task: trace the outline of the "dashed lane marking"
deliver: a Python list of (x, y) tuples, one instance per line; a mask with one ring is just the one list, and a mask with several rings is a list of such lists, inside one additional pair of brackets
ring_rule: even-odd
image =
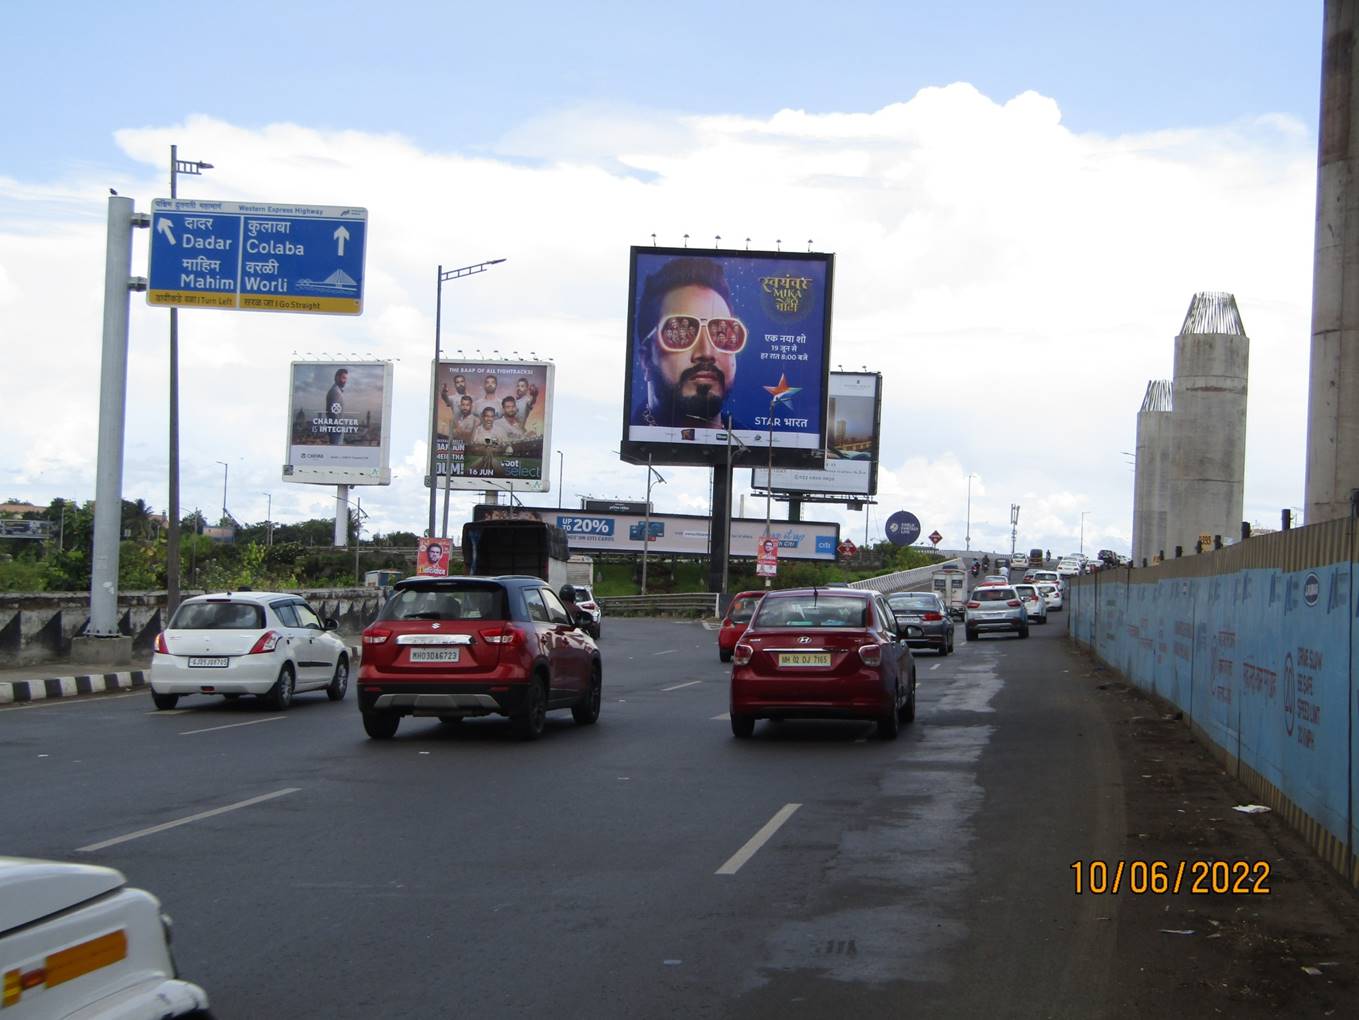
[(691, 681), (685, 682), (662, 688), (663, 693), (676, 690), (703, 683), (703, 680), (693, 680)]
[(787, 803), (729, 859), (714, 873), (718, 875), (734, 875), (761, 849), (802, 805), (798, 803)]
[(300, 788), (284, 788), (273, 792), (178, 819), (78, 848), (76, 852), (86, 853), (100, 850), (191, 823), (299, 792)]
[(243, 722), (222, 725), (188, 731), (181, 731), (180, 735), (191, 735), (247, 726), (278, 721), (282, 721), (286, 717), (280, 716), (272, 716), (266, 718), (251, 720)]

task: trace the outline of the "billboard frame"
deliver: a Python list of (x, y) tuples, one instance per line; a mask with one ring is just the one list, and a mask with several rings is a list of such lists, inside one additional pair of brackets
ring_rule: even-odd
[[(878, 475), (882, 449), (881, 424), (883, 396), (882, 373), (867, 371), (837, 371), (830, 372), (830, 376), (867, 376), (875, 378), (872, 435), (873, 456), (869, 465), (868, 487), (864, 492), (855, 492), (839, 488), (807, 489), (788, 484), (768, 484), (776, 479), (780, 470), (776, 464), (772, 479), (763, 465), (751, 468), (751, 488), (760, 493), (771, 492), (774, 498), (781, 501), (796, 500), (811, 502), (839, 503), (843, 502), (874, 503), (878, 490)], [(766, 482), (761, 484), (758, 479), (763, 472), (766, 476)], [(831, 423), (826, 420), (828, 438)], [(828, 382), (827, 390), (828, 404), (830, 399)], [(824, 447), (829, 450), (829, 437)]]
[(449, 475), (439, 473), (439, 456), (436, 426), (433, 459), (434, 476), (427, 476), (428, 487), (435, 491), (451, 490), (460, 492), (501, 490), (515, 492), (551, 493), (551, 474), (552, 426), (556, 408), (557, 395), (554, 362), (540, 359), (475, 359), (442, 357), (431, 363), (429, 396), (432, 420), (437, 422), (439, 373), (441, 366), (473, 366), (478, 369), (495, 368), (497, 376), (525, 369), (544, 371), (544, 388), (547, 404), (543, 417), (542, 452), (539, 479), (515, 478), (496, 476)]
[[(787, 252), (762, 250), (674, 247), (634, 245), (629, 248), (628, 305), (626, 319), (624, 399), (619, 452), (623, 462), (641, 465), (703, 466), (710, 467), (725, 466), (729, 455), (734, 466), (756, 466), (772, 462), (775, 467), (812, 467), (823, 462), (826, 437), (826, 413), (831, 354), (835, 254), (827, 252)], [(629, 439), (634, 377), (637, 369), (636, 328), (639, 254), (680, 257), (808, 262), (824, 265), (825, 281), (822, 315), (821, 367), (816, 377), (820, 388), (820, 428), (816, 448), (793, 448), (755, 442), (729, 449), (726, 443), (651, 442)], [(742, 430), (738, 425), (737, 432), (750, 431), (770, 435), (769, 429)]]
[[(285, 457), (282, 469), (282, 480), (288, 483), (354, 486), (367, 485), (389, 485), (391, 481), (390, 459), (392, 411), (394, 383), (394, 363), (389, 360), (368, 358), (364, 359), (316, 359), (294, 360), (289, 363), (287, 407), (285, 426)], [(350, 369), (362, 366), (383, 366), (383, 390), (381, 410), (381, 438), (378, 445), (379, 461), (377, 468), (348, 469), (333, 467), (309, 467), (291, 463), (293, 452), (293, 394), (297, 366), (327, 366)]]

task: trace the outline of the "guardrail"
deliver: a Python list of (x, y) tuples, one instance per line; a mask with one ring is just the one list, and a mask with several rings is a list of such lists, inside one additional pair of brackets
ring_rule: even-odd
[(719, 595), (715, 593), (681, 593), (669, 594), (630, 596), (596, 597), (607, 615), (620, 615), (689, 614), (707, 616), (717, 616)]
[(909, 589), (921, 583), (930, 581), (935, 573), (949, 565), (961, 566), (961, 559), (951, 559), (939, 563), (864, 579), (849, 583), (850, 588), (873, 590), (885, 594)]

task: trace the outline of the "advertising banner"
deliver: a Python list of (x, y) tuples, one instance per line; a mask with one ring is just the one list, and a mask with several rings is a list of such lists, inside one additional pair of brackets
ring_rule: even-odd
[(516, 491), (546, 492), (550, 490), (551, 414), (552, 410), (554, 366), (547, 362), (507, 361), (440, 361), (433, 371), (432, 398), (437, 409), (436, 442), (436, 486), (442, 487), (447, 473), (450, 488), (468, 490), (504, 489)]
[[(620, 514), (478, 504), (474, 508), (474, 520), (527, 517), (553, 524), (564, 530), (570, 552), (640, 553), (645, 545), (654, 553), (708, 556), (710, 518), (696, 515), (653, 514), (648, 518), (642, 514)], [(773, 521), (770, 531), (778, 546), (779, 557), (787, 559), (834, 562), (840, 540), (838, 523)], [(765, 520), (761, 519), (732, 519), (730, 548), (751, 556), (765, 533)], [(645, 542), (649, 522), (650, 542)]]
[(418, 541), (416, 572), (417, 576), (448, 576), (448, 571), (450, 540), (436, 538), (420, 537)]
[(773, 577), (777, 575), (778, 550), (778, 540), (771, 536), (761, 538), (758, 543), (756, 571), (756, 576), (763, 577)]
[(390, 484), (389, 450), (393, 373), (391, 362), (329, 361), (321, 362), (292, 362), (291, 367), (286, 456), (282, 472), (285, 482), (345, 485)]
[[(774, 469), (772, 487), (775, 491), (860, 495), (876, 495), (880, 443), (881, 377), (879, 373), (830, 372), (828, 386), (827, 421), (824, 468)], [(765, 489), (769, 472), (762, 467), (752, 470), (752, 488)]]
[(621, 455), (633, 463), (704, 464), (724, 463), (728, 452), (727, 426), (740, 441), (732, 452), (734, 462), (795, 467), (821, 466), (826, 430), (827, 375), (829, 370), (833, 255), (821, 253), (791, 253), (635, 247), (631, 249), (625, 403)]

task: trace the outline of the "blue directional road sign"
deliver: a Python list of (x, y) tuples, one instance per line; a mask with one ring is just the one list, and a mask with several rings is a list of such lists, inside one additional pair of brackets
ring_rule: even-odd
[(906, 511), (897, 511), (888, 517), (885, 527), (886, 536), (894, 545), (907, 546), (915, 542), (921, 532), (921, 525), (918, 519), (913, 513)]
[(153, 202), (147, 298), (150, 305), (331, 314), (358, 314), (362, 312), (367, 210), (362, 208), (164, 199)]

